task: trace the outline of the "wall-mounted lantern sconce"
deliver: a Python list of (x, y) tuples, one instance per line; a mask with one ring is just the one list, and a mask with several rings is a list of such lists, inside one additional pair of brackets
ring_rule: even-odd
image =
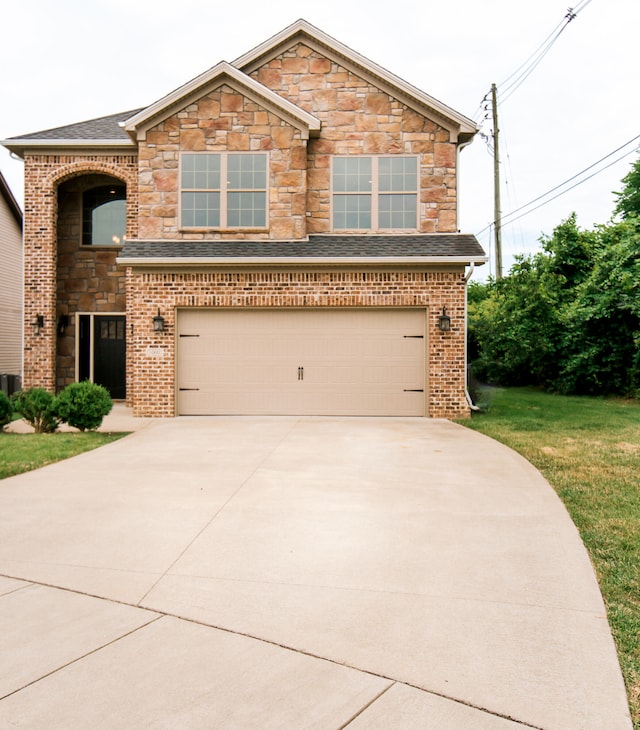
[(69, 324), (69, 316), (65, 314), (61, 314), (58, 319), (57, 331), (59, 336), (63, 336), (66, 328)]
[(32, 324), (35, 334), (39, 335), (44, 325), (44, 315), (37, 314)]
[(451, 327), (451, 320), (447, 313), (446, 307), (443, 307), (442, 314), (439, 316), (438, 323), (439, 330), (442, 332), (446, 332), (450, 331)]
[(154, 332), (165, 332), (165, 322), (164, 318), (160, 315), (160, 309), (158, 309), (158, 313), (153, 319), (153, 328)]

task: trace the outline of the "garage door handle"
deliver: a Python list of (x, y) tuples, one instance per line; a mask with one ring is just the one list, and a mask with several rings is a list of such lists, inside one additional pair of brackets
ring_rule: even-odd
[(191, 337), (198, 337), (201, 335), (197, 334), (181, 334), (178, 336), (182, 338)]
[(404, 335), (403, 337), (405, 338), (409, 338), (424, 339), (424, 335)]
[(424, 390), (422, 389), (404, 389), (404, 392), (424, 392)]
[(298, 381), (304, 380), (304, 367), (298, 367)]
[(199, 391), (199, 388), (179, 388), (179, 391)]

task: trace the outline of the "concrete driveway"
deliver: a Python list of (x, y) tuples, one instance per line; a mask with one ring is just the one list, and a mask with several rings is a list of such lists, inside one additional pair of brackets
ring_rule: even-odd
[(36, 728), (194, 728), (443, 729), (504, 730), (522, 728), (614, 730), (631, 727), (623, 684), (597, 583), (577, 532), (553, 491), (531, 464), (495, 442), (450, 422), (420, 419), (218, 417), (151, 421), (131, 436), (93, 452), (0, 483), (0, 726)]

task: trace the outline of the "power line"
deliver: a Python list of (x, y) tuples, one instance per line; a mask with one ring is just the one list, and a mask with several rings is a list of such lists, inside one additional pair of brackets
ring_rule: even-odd
[[(514, 218), (516, 214), (528, 208), (553, 193), (600, 164), (626, 147), (640, 139), (639, 134), (600, 159), (561, 183), (516, 209), (502, 216), (503, 223), (506, 219), (513, 218), (510, 220), (506, 221), (509, 224), (535, 211), (597, 175), (636, 151), (635, 149), (626, 152), (607, 165), (563, 191), (543, 202), (534, 208), (525, 212)], [(495, 224), (492, 222), (475, 235), (480, 235), (492, 227)]]
[[(505, 103), (533, 72), (549, 52), (564, 30), (592, 0), (580, 0), (575, 8), (568, 8), (566, 13), (562, 20), (519, 67), (497, 85), (501, 103)], [(473, 117), (484, 111), (484, 115), (479, 124), (485, 121), (489, 118), (488, 106), (491, 92), (487, 92), (481, 102)]]

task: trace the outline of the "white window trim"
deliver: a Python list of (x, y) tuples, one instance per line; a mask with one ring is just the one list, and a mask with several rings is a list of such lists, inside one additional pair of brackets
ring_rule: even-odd
[[(410, 154), (400, 155), (381, 154), (373, 155), (366, 154), (360, 157), (372, 159), (372, 170), (371, 191), (335, 192), (333, 188), (334, 174), (334, 160), (340, 158), (352, 159), (355, 155), (335, 155), (331, 157), (330, 182), (330, 216), (331, 228), (332, 232), (381, 233), (415, 233), (419, 232), (420, 210), (420, 171), (419, 156)], [(400, 228), (384, 229), (379, 227), (379, 198), (381, 194), (416, 194), (416, 228)], [(389, 192), (385, 191), (381, 193), (378, 186), (379, 181), (378, 162), (382, 158), (407, 158), (416, 159), (417, 185), (415, 190)], [(372, 225), (370, 229), (334, 228), (334, 204), (335, 196), (371, 195), (371, 221)]]
[[(267, 152), (255, 151), (233, 151), (218, 150), (209, 152), (205, 151), (192, 152), (188, 151), (181, 152), (178, 172), (179, 178), (179, 197), (178, 201), (179, 219), (179, 226), (181, 230), (192, 232), (203, 231), (267, 231), (269, 227), (269, 156)], [(266, 158), (265, 203), (265, 225), (252, 227), (244, 226), (231, 226), (227, 224), (228, 178), (228, 158), (233, 155), (261, 155)], [(220, 189), (198, 188), (182, 188), (182, 162), (184, 155), (211, 155), (213, 154), (220, 155)], [(219, 226), (188, 226), (183, 223), (182, 198), (183, 192), (220, 192), (220, 217)], [(230, 192), (262, 192), (262, 189), (234, 189)]]

